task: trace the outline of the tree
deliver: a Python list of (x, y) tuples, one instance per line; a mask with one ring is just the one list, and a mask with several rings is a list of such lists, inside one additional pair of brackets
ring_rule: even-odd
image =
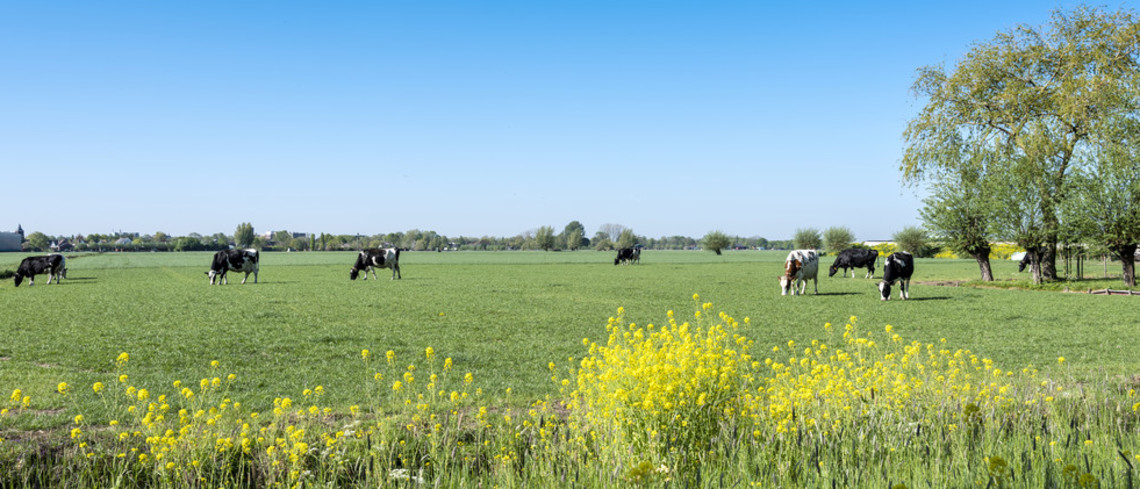
[(729, 237), (718, 229), (707, 233), (701, 240), (702, 245), (705, 250), (713, 251), (718, 255), (722, 254), (721, 250), (730, 246), (731, 244)]
[(822, 246), (822, 238), (819, 230), (814, 228), (804, 228), (796, 230), (793, 238), (794, 248), (804, 250), (811, 249), (820, 249)]
[(587, 246), (590, 242), (584, 238), (584, 229), (573, 229), (568, 231), (564, 238), (568, 249), (575, 250), (583, 246), (583, 240)]
[(235, 231), (234, 240), (238, 247), (245, 248), (253, 245), (255, 236), (254, 229), (251, 223), (246, 222), (238, 225)]
[(847, 227), (831, 227), (824, 231), (823, 240), (826, 251), (837, 253), (849, 247), (855, 240), (854, 234)]
[(619, 241), (619, 237), (626, 228), (625, 226), (619, 224), (607, 223), (599, 226), (599, 233), (603, 233), (607, 236), (609, 240), (615, 242)]
[(280, 246), (288, 246), (292, 238), (292, 233), (283, 229), (282, 231), (278, 231), (273, 234), (273, 240)]
[(918, 258), (928, 254), (927, 247), (928, 237), (926, 231), (920, 227), (912, 226), (908, 226), (894, 234), (893, 240), (896, 244), (898, 249), (902, 251), (908, 251)]
[[(1001, 191), (988, 188), (994, 181), (985, 174), (984, 166), (977, 160), (964, 162), (956, 168), (945, 170), (930, 187), (930, 197), (924, 200), (924, 207), (920, 211), (926, 227), (938, 235), (944, 244), (956, 252), (972, 256), (978, 264), (982, 281), (993, 281), (993, 274), (989, 259), (996, 209), (992, 196)], [(962, 147), (957, 155), (952, 154), (947, 156), (963, 159), (986, 156), (969, 154)]]
[(631, 248), (637, 244), (637, 238), (632, 229), (625, 228), (620, 233), (616, 242), (616, 246), (620, 249), (625, 248)]
[(161, 231), (157, 231), (153, 236), (153, 240), (158, 243), (164, 243), (169, 240), (169, 236), (165, 233)]
[(50, 246), (51, 239), (42, 232), (37, 231), (27, 235), (27, 247), (37, 251), (46, 251)]
[(583, 246), (588, 246), (589, 241), (585, 239), (585, 227), (579, 221), (575, 220), (567, 224), (560, 236), (565, 243), (567, 248), (571, 250), (575, 250)]
[(964, 162), (950, 157), (963, 143), (973, 151), (989, 153), (984, 170), (989, 174), (1003, 174), (1010, 178), (1006, 186), (995, 186), (1010, 203), (1016, 200), (1008, 193), (1032, 194), (1036, 207), (1019, 206), (1015, 209), (1033, 214), (1012, 218), (1034, 227), (1015, 231), (1024, 238), (1041, 239), (1041, 273), (1048, 279), (1056, 279), (1055, 251), (1061, 230), (1060, 209), (1065, 205), (1073, 171), (1097, 139), (1098, 132), (1134, 112), (1136, 94), (1133, 88), (1140, 68), (1140, 38), (1136, 34), (1136, 23), (1130, 10), (1110, 14), (1087, 6), (1068, 12), (1054, 11), (1050, 24), (1042, 28), (1021, 25), (1008, 32), (1000, 32), (989, 42), (976, 44), (949, 74), (940, 67), (922, 67), (913, 88), (917, 95), (928, 99), (918, 117), (910, 121), (904, 134), (907, 144), (901, 168), (907, 180), (922, 179), (928, 170), (958, 167)]
[(1093, 164), (1075, 176), (1074, 199), (1065, 209), (1080, 234), (1108, 249), (1121, 262), (1123, 284), (1129, 287), (1136, 286), (1135, 269), (1135, 253), (1140, 242), (1140, 129), (1134, 121), (1119, 121), (1112, 139), (1104, 143)]
[(535, 245), (536, 247), (545, 251), (549, 251), (554, 248), (555, 240), (555, 236), (553, 228), (550, 226), (540, 226), (536, 232), (534, 238)]
[(614, 246), (613, 242), (605, 232), (599, 230), (591, 241), (591, 245), (598, 251), (612, 250)]

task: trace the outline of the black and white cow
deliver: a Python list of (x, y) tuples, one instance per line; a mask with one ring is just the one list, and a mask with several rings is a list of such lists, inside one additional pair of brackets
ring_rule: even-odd
[(804, 295), (807, 280), (813, 280), (815, 292), (818, 296), (818, 268), (819, 261), (817, 252), (813, 250), (794, 250), (786, 257), (784, 275), (779, 277), (782, 295), (787, 295), (789, 291), (794, 295)]
[(832, 276), (841, 268), (843, 269), (845, 278), (848, 269), (851, 269), (851, 277), (854, 278), (855, 274), (854, 270), (860, 268), (867, 268), (867, 273), (864, 278), (873, 278), (878, 255), (878, 251), (866, 249), (853, 248), (841, 251), (829, 269), (829, 277)]
[(884, 270), (883, 279), (878, 286), (881, 293), (881, 301), (890, 300), (891, 288), (895, 282), (899, 282), (900, 294), (901, 299), (905, 300), (909, 298), (909, 288), (914, 269), (913, 256), (908, 252), (903, 251), (893, 253), (888, 256), (884, 264)]
[(614, 262), (615, 266), (621, 263), (627, 262), (630, 263), (639, 263), (640, 252), (640, 248), (622, 248), (617, 251), (617, 255)]
[(211, 286), (215, 284), (215, 278), (219, 284), (228, 284), (227, 271), (244, 272), (245, 276), (241, 283), (245, 284), (250, 272), (255, 276), (254, 284), (258, 282), (259, 262), (259, 252), (255, 249), (239, 250), (235, 249), (219, 250), (214, 256), (210, 271), (206, 272), (209, 277)]
[(18, 287), (22, 282), (24, 278), (28, 278), (30, 286), (34, 285), (34, 276), (38, 274), (48, 273), (48, 284), (52, 283), (54, 277), (58, 283), (61, 278), (66, 277), (65, 259), (63, 255), (57, 254), (51, 254), (49, 255), (24, 258), (20, 264), (14, 277), (15, 286)]
[(48, 257), (50, 262), (54, 263), (58, 262), (58, 266), (53, 266), (51, 270), (54, 272), (56, 282), (58, 282), (62, 279), (67, 277), (66, 258), (61, 254), (49, 254)]
[(368, 280), (368, 272), (371, 271), (374, 279), (378, 278), (375, 269), (378, 268), (390, 268), (392, 271), (392, 281), (398, 278), (402, 279), (399, 264), (399, 258), (400, 250), (397, 248), (376, 248), (364, 250), (360, 252), (355, 263), (350, 271), (350, 279), (354, 281), (362, 270), (364, 273), (364, 280)]
[(1045, 251), (1044, 247), (1039, 247), (1037, 248), (1029, 248), (1024, 254), (1020, 261), (1019, 260), (1018, 271), (1019, 273), (1024, 271), (1026, 267), (1031, 266), (1034, 254), (1037, 254), (1039, 260), (1041, 254)]

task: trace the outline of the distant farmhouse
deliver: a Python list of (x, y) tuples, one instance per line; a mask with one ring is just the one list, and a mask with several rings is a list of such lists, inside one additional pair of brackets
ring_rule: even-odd
[(22, 244), (24, 240), (24, 230), (22, 229), (22, 225), (18, 225), (17, 232), (0, 232), (0, 252), (18, 251), (22, 251)]

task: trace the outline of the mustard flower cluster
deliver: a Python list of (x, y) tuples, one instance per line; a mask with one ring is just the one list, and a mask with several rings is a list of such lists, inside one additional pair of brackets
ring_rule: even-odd
[[(774, 425), (777, 434), (807, 429), (831, 432), (856, 417), (894, 415), (901, 418), (931, 419), (931, 408), (947, 410), (951, 424), (967, 410), (984, 410), (989, 413), (1017, 405), (1022, 396), (1013, 394), (1014, 376), (1033, 378), (1037, 372), (1029, 368), (1016, 372), (998, 369), (990, 359), (980, 358), (968, 350), (947, 348), (943, 338), (938, 345), (931, 343), (907, 342), (887, 324), (882, 335), (859, 332), (856, 319), (853, 315), (845, 326), (837, 346), (817, 339), (802, 347), (789, 340), (785, 348), (773, 347), (775, 355), (765, 359), (763, 369), (756, 373), (759, 386), (745, 394), (745, 413), (751, 415), (757, 424)], [(824, 324), (825, 332), (834, 336), (831, 324)], [(922, 413), (914, 412), (917, 405)]]
[(659, 328), (651, 324), (644, 327), (624, 322), (622, 308), (607, 323), (608, 339), (602, 344), (583, 340), (589, 352), (580, 362), (576, 374), (576, 388), (570, 395), (569, 407), (580, 423), (607, 431), (622, 438), (611, 442), (618, 446), (629, 445), (641, 450), (702, 450), (719, 428), (721, 419), (735, 415), (740, 408), (743, 393), (753, 382), (754, 361), (748, 352), (753, 343), (738, 333), (740, 323), (723, 312), (714, 317), (711, 302), (700, 303), (699, 296), (693, 295), (697, 305), (693, 323), (676, 321), (672, 310), (667, 313), (667, 323)]

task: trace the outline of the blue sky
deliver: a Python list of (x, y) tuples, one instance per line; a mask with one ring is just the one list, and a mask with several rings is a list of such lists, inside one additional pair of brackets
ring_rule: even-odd
[(483, 2), (4, 2), (0, 7), (0, 159), (7, 197), (0, 213), (0, 230), (24, 229), (59, 235), (113, 232), (230, 233), (243, 221), (258, 230), (372, 234), (423, 228), (451, 236), (512, 236), (547, 224), (557, 231), (577, 219), (591, 236), (603, 223), (619, 223), (645, 236), (683, 235), (699, 237), (714, 229), (733, 235), (787, 239), (799, 228), (848, 226), (860, 240), (888, 238), (904, 226), (917, 225), (921, 196), (900, 184), (901, 133), (922, 104), (909, 92), (917, 67), (955, 63), (970, 47), (1020, 23), (1043, 25), (1055, 8), (1072, 8), (1076, 2), (1003, 1), (860, 2), (484, 1)]

